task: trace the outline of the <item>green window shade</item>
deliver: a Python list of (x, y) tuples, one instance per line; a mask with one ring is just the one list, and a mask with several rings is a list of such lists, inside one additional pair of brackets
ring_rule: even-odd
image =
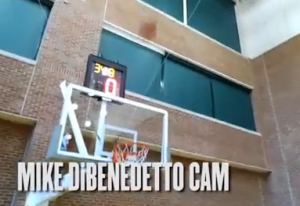
[[(116, 61), (127, 66), (127, 72), (126, 89), (136, 93), (156, 99), (197, 113), (202, 114), (251, 130), (255, 130), (255, 126), (251, 101), (250, 91), (214, 75), (210, 74), (206, 71), (201, 71), (194, 66), (170, 55), (164, 61), (162, 55), (151, 50), (110, 32), (106, 30), (102, 31), (99, 53), (105, 58), (109, 60)], [(160, 85), (162, 79), (164, 85), (163, 90)]]
[(212, 116), (212, 103), (211, 88), (210, 79), (206, 76), (184, 65), (185, 64), (178, 63), (169, 59), (166, 59), (164, 69), (164, 101), (177, 106), (202, 114), (209, 116)]
[(142, 0), (145, 2), (160, 10), (173, 17), (180, 21), (183, 21), (183, 0)]
[(35, 59), (40, 46), (45, 26), (46, 25), (50, 10), (48, 7), (39, 5), (38, 3), (30, 0), (0, 0), (0, 49), (8, 52), (12, 53), (31, 59)]
[(101, 37), (100, 47), (99, 52), (105, 58), (109, 60), (116, 61), (123, 65), (127, 66), (127, 72), (126, 89), (136, 93), (158, 99), (160, 94), (159, 91), (159, 85), (161, 73), (162, 59), (162, 55), (151, 50), (145, 47), (139, 45), (133, 42), (121, 37), (106, 30), (103, 30)]
[(212, 80), (213, 95), (214, 103), (214, 112), (215, 118), (247, 129), (252, 130), (256, 130), (255, 125), (252, 105), (250, 91), (226, 82), (222, 81)]
[(187, 0), (187, 11), (188, 25), (225, 45), (239, 52), (241, 51), (239, 38), (236, 19), (235, 11), (234, 6), (234, 2), (230, 0), (201, 0), (196, 9), (195, 8), (199, 0)]

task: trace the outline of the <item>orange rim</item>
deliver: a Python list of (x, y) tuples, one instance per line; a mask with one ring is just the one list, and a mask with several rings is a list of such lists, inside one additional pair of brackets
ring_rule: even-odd
[[(120, 142), (122, 143), (118, 143), (114, 146), (113, 151), (113, 156), (112, 158), (114, 163), (115, 163), (119, 162), (117, 160), (117, 155), (115, 154), (119, 153), (118, 148), (123, 148), (123, 146), (129, 146), (130, 149), (133, 145), (136, 145), (137, 147), (137, 151), (140, 148), (149, 148), (144, 144), (140, 143), (126, 142)], [(135, 156), (136, 156), (140, 153), (136, 152), (122, 152), (123, 159), (127, 159), (126, 158), (129, 154)]]

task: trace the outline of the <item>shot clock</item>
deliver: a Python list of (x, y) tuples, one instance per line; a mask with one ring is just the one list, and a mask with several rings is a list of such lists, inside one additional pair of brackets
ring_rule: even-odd
[(91, 53), (88, 58), (86, 74), (85, 75), (84, 86), (92, 89), (107, 93), (114, 96), (124, 97), (125, 95), (126, 72), (126, 66), (110, 61), (101, 57), (96, 56)]

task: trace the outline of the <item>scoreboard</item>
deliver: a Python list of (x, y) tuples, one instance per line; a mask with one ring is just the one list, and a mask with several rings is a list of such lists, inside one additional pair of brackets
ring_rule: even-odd
[(96, 56), (91, 53), (88, 58), (87, 66), (84, 83), (84, 86), (92, 89), (107, 93), (111, 95), (125, 98), (126, 69), (127, 70), (126, 66), (110, 61), (101, 57)]

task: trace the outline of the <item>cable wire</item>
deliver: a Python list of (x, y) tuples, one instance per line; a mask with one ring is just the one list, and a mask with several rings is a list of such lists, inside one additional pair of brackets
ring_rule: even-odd
[[(160, 72), (159, 68), (152, 78), (147, 88), (146, 89), (145, 94), (147, 94), (148, 93), (156, 78), (158, 74), (158, 72)], [(195, 13), (198, 7), (202, 0), (198, 0), (197, 4), (196, 4), (191, 13), (187, 19), (187, 23), (186, 23), (187, 25), (189, 21), (190, 21), (192, 17)], [(163, 60), (160, 66), (160, 68), (164, 68), (163, 67), (165, 64), (167, 59), (170, 55), (170, 53), (168, 53), (168, 54), (164, 56)], [(161, 88), (163, 92), (164, 90), (164, 83), (162, 79), (161, 78), (160, 84), (160, 88)], [(137, 108), (135, 108), (130, 117), (131, 118), (135, 115)], [(170, 45), (174, 43), (176, 40), (175, 38), (170, 44)]]

